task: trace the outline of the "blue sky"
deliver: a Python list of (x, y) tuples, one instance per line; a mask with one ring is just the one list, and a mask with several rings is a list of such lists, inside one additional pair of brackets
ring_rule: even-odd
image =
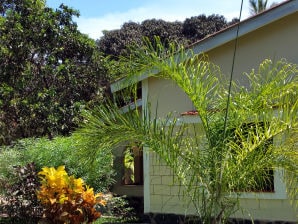
[[(91, 38), (98, 39), (102, 35), (102, 30), (108, 30), (119, 29), (123, 23), (131, 21), (136, 22), (141, 22), (147, 19), (162, 19), (166, 21), (183, 21), (188, 18), (202, 14), (208, 15), (215, 14), (219, 14), (225, 16), (228, 21), (239, 16), (241, 0), (46, 0), (48, 7), (57, 8), (62, 3), (80, 11), (81, 16), (74, 20), (77, 22), (80, 32), (88, 34)], [(243, 19), (249, 17), (249, 0), (244, 0), (242, 16)], [(274, 2), (276, 3), (283, 2), (280, 0), (272, 1), (268, 0), (268, 6)]]

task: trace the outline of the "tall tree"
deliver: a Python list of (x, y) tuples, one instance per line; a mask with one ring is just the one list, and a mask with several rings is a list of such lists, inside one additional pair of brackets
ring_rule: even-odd
[(139, 23), (141, 24), (132, 22), (124, 23), (120, 30), (105, 31), (103, 36), (97, 42), (98, 47), (101, 52), (116, 59), (120, 56), (127, 56), (129, 53), (129, 49), (132, 44), (137, 44), (142, 47), (143, 38), (148, 38), (153, 42), (156, 36), (160, 37), (161, 42), (167, 45), (171, 42), (175, 42), (182, 45), (187, 45), (199, 40), (232, 24), (238, 21), (235, 19), (228, 23), (224, 17), (219, 15), (212, 15), (208, 16), (201, 15), (193, 17), (187, 19), (183, 22), (175, 21), (177, 22), (170, 22), (154, 19), (149, 19)]
[(227, 27), (228, 24), (224, 16), (216, 15), (212, 15), (208, 16), (204, 15), (199, 15), (201, 16), (197, 16), (186, 19), (183, 24), (183, 34), (191, 43), (202, 39), (208, 35), (212, 34), (226, 27)]
[(257, 14), (267, 9), (267, 4), (268, 0), (249, 0), (250, 9), (250, 13), (253, 15)]
[(119, 29), (108, 31), (104, 31), (104, 36), (97, 40), (97, 45), (98, 47), (100, 52), (102, 52), (106, 55), (112, 56), (115, 60), (116, 59), (121, 55), (128, 55), (128, 46), (133, 45), (131, 44), (136, 44), (140, 45), (142, 41), (142, 30), (140, 24), (133, 22), (127, 22), (122, 25), (121, 29)]
[[(85, 121), (75, 135), (86, 143), (84, 153), (89, 156), (105, 148), (109, 149), (135, 141), (155, 152), (169, 166), (173, 169), (174, 176), (185, 189), (185, 193), (193, 204), (202, 223), (225, 223), (233, 212), (239, 208), (238, 198), (242, 191), (249, 191), (253, 189), (266, 190), (266, 183), (272, 174), (267, 170), (284, 168), (285, 173), (291, 177), (287, 179), (289, 192), (294, 200), (297, 196), (298, 158), (297, 154), (298, 100), (298, 66), (283, 61), (273, 64), (271, 60), (266, 60), (261, 64), (257, 73), (253, 70), (248, 75), (250, 90), (232, 83), (231, 96), (227, 109), (228, 85), (223, 81), (219, 68), (203, 57), (181, 49), (177, 56), (177, 48), (173, 47), (164, 52), (160, 44), (153, 44), (159, 48), (156, 52), (150, 43), (147, 48), (136, 51), (134, 55), (126, 61), (128, 67), (133, 68), (127, 77), (127, 84), (145, 71), (147, 75), (168, 79), (176, 83), (186, 94), (192, 102), (197, 111), (201, 122), (193, 125), (181, 124), (177, 127), (177, 119), (170, 115), (164, 119), (157, 117), (150, 113), (149, 103), (141, 106), (146, 110), (141, 114), (138, 109), (132, 109), (128, 113), (124, 113), (113, 104), (102, 105), (91, 111), (85, 111)], [(283, 144), (270, 144), (275, 137), (283, 139)], [(160, 60), (165, 56), (165, 60)]]
[(184, 38), (182, 32), (182, 23), (177, 21), (175, 22), (167, 22), (163, 20), (159, 19), (160, 20), (154, 19), (149, 19), (151, 20), (146, 20), (141, 23), (142, 31), (142, 37), (145, 37), (152, 41), (154, 41), (155, 37), (159, 37), (162, 43), (166, 45), (170, 44), (169, 43), (174, 41), (178, 43), (182, 43), (184, 42)]
[(79, 119), (79, 111), (87, 102), (100, 96), (100, 89), (106, 80), (104, 69), (100, 63), (100, 57), (96, 49), (95, 41), (82, 34), (78, 31), (76, 23), (71, 19), (75, 16), (79, 16), (78, 12), (62, 4), (57, 10), (46, 7), (44, 0), (1, 0), (0, 11), (0, 144), (8, 144), (17, 138), (46, 135), (51, 136), (58, 134), (67, 134), (76, 127), (76, 123)]

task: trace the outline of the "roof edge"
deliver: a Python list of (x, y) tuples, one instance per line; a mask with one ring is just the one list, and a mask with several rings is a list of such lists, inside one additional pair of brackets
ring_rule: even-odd
[(254, 16), (248, 18), (244, 20), (239, 23), (235, 24), (209, 36), (191, 45), (190, 47), (194, 52), (196, 54), (209, 51), (217, 47), (236, 39), (238, 26), (239, 26), (239, 30), (238, 37), (241, 37), (251, 32), (283, 18), (298, 11), (298, 0), (289, 0), (267, 10)]

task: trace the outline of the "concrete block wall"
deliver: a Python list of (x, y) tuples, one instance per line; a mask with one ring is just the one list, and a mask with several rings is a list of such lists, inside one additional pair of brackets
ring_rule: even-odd
[[(194, 207), (189, 203), (190, 199), (182, 195), (183, 188), (177, 183), (175, 183), (173, 176), (173, 171), (152, 152), (150, 154), (150, 212), (155, 213), (185, 215), (192, 215), (196, 214)], [(240, 200), (240, 205), (243, 209), (236, 212), (231, 218), (249, 221), (252, 217), (256, 220), (261, 220), (270, 222), (275, 221), (291, 222), (295, 223), (298, 219), (298, 215), (297, 211), (287, 198), (275, 198), (274, 193), (267, 193), (271, 195), (261, 195), (258, 200), (258, 194), (254, 194), (253, 196), (242, 197)]]

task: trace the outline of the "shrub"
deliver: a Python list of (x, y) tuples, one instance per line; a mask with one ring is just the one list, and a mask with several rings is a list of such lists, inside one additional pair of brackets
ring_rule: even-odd
[(123, 196), (111, 195), (106, 201), (107, 203), (106, 208), (107, 208), (104, 214), (105, 215), (111, 216), (117, 219), (117, 222), (123, 222), (127, 223), (139, 221), (136, 213), (135, 210), (130, 203), (129, 199), (125, 196)]
[(0, 148), (0, 189), (5, 189), (5, 183), (15, 181), (11, 173), (14, 165), (24, 165), (33, 161), (36, 165), (36, 169), (39, 170), (43, 167), (57, 167), (61, 165), (65, 165), (69, 174), (76, 176), (80, 176), (87, 184), (91, 186), (97, 191), (106, 191), (113, 182), (114, 171), (112, 168), (112, 164), (113, 158), (111, 153), (102, 152), (102, 153), (96, 155), (92, 161), (85, 160), (79, 153), (83, 150), (78, 146), (78, 142), (72, 137), (57, 137), (52, 140), (45, 138), (32, 139), (32, 138), (20, 140), (10, 147), (4, 146)]
[(12, 185), (12, 184), (17, 182), (17, 176), (15, 171), (15, 167), (18, 166), (24, 166), (26, 163), (26, 159), (25, 159), (23, 154), (20, 150), (6, 146), (4, 146), (0, 148), (0, 194), (2, 194), (6, 192), (4, 190), (8, 188), (8, 186)]
[(32, 223), (37, 220), (41, 218), (42, 212), (42, 208), (37, 198), (36, 191), (39, 187), (39, 183), (34, 163), (30, 163), (25, 166), (21, 167), (22, 166), (15, 167), (14, 174), (17, 180), (15, 184), (7, 186), (7, 193), (4, 202), (0, 206), (2, 213), (6, 214), (14, 220), (22, 219), (28, 221), (27, 223)]
[(95, 210), (95, 204), (105, 205), (105, 203), (102, 199), (102, 194), (98, 194), (94, 195), (93, 189), (83, 183), (85, 182), (81, 178), (75, 179), (74, 176), (69, 176), (65, 170), (64, 166), (61, 166), (56, 169), (52, 167), (44, 167), (39, 174), (42, 184), (40, 189), (37, 193), (38, 198), (45, 207), (44, 217), (46, 218), (47, 222), (59, 224), (60, 223), (90, 223), (99, 218), (101, 214)]

